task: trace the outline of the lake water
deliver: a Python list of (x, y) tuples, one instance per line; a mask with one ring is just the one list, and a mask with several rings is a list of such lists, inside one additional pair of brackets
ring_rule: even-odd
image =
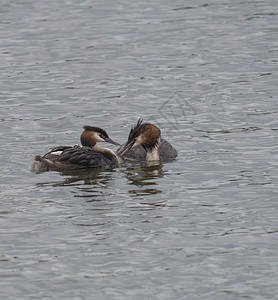
[[(278, 198), (277, 153), (278, 41), (278, 5), (276, 0), (140, 1), (112, 1), (66, 0), (62, 1), (2, 0), (0, 14), (0, 58), (1, 62), (0, 83), (1, 156), (0, 187), (0, 277), (1, 299), (207, 299), (277, 299), (278, 257)], [(30, 173), (29, 167), (35, 155), (45, 153), (54, 146), (78, 144), (83, 125), (103, 127), (114, 140), (124, 143), (131, 127), (140, 117), (159, 125), (163, 135), (178, 149), (179, 156), (176, 161), (149, 165), (131, 162), (111, 171), (88, 170), (69, 173), (48, 172), (40, 174)]]

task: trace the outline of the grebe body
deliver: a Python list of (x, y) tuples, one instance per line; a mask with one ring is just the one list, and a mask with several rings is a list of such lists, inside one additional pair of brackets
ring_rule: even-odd
[(119, 143), (114, 142), (103, 129), (97, 127), (85, 126), (80, 138), (82, 146), (74, 145), (76, 146), (59, 146), (54, 148), (42, 156), (36, 156), (34, 161), (31, 165), (30, 169), (35, 172), (52, 171), (63, 171), (80, 169), (91, 168), (111, 168), (119, 166), (119, 159), (115, 153), (111, 150), (106, 148), (100, 147), (95, 144), (98, 142), (107, 142), (112, 144), (119, 145)]

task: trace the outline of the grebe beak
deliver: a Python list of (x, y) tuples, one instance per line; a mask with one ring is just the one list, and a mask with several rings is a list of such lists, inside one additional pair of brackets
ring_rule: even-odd
[(135, 139), (130, 142), (126, 144), (118, 150), (116, 154), (122, 156), (128, 152), (133, 146), (136, 141), (136, 139)]
[(114, 145), (120, 146), (121, 144), (118, 143), (114, 141), (110, 138), (103, 137), (104, 141), (110, 143)]

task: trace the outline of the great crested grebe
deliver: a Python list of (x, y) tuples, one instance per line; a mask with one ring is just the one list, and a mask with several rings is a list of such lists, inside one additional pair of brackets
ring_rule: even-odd
[(116, 145), (121, 145), (111, 139), (110, 139), (106, 131), (98, 127), (84, 126), (84, 130), (80, 138), (82, 147), (77, 145), (73, 146), (59, 146), (54, 148), (43, 156), (36, 156), (34, 161), (31, 165), (30, 170), (36, 172), (51, 171), (61, 171), (99, 167), (102, 168), (118, 167), (120, 161), (116, 154), (110, 149), (100, 147), (95, 144), (98, 142), (107, 142)]
[(148, 123), (143, 123), (143, 119), (139, 119), (137, 123), (130, 131), (127, 142), (118, 149), (116, 153), (118, 155), (136, 159), (141, 160), (150, 161), (161, 160), (163, 161), (173, 159), (177, 157), (177, 152), (175, 148), (167, 141), (161, 138), (161, 133), (158, 127), (152, 124)]

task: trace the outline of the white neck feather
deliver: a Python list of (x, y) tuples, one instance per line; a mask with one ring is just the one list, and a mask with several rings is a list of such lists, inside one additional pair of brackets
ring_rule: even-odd
[(161, 140), (159, 139), (158, 143), (152, 150), (147, 152), (146, 155), (146, 161), (151, 161), (160, 160), (160, 152)]
[(114, 154), (114, 152), (108, 148), (102, 147), (101, 147), (96, 144), (96, 146), (95, 144), (92, 148), (92, 150), (103, 153), (104, 152), (108, 152), (112, 154)]
[(111, 149), (103, 147), (101, 147), (97, 145), (96, 145), (91, 149), (93, 150), (104, 154), (105, 153), (110, 153), (110, 154), (115, 156), (117, 159), (118, 163), (120, 163), (120, 159), (118, 157)]

